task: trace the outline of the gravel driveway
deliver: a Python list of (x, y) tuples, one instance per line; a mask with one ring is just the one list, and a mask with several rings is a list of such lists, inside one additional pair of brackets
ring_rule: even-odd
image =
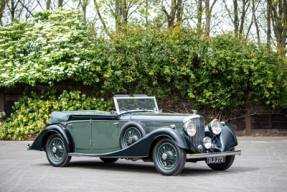
[(176, 176), (163, 176), (158, 173), (152, 163), (145, 163), (141, 161), (134, 162), (125, 160), (120, 160), (113, 164), (103, 164), (99, 158), (93, 158), (73, 157), (68, 167), (60, 168), (52, 167), (48, 162), (44, 152), (32, 151), (26, 151), (26, 145), (33, 142), (4, 141), (0, 141), (0, 191), (68, 191), (133, 191), (171, 191), (175, 192), (180, 191), (202, 191), (207, 192), (218, 191), (222, 192), (227, 191), (287, 191), (287, 137), (269, 137), (265, 138), (243, 137), (238, 137), (239, 144), (237, 148), (242, 150), (242, 156), (236, 156), (234, 163), (231, 168), (224, 172), (216, 171), (212, 171), (204, 162), (192, 163), (186, 163), (185, 168), (182, 173)]

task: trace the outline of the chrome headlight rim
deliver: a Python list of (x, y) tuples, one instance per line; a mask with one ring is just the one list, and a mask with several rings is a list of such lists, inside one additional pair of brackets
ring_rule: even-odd
[[(195, 136), (196, 132), (196, 125), (193, 121), (189, 121), (185, 123), (184, 126), (184, 131), (187, 135), (191, 137)], [(194, 128), (189, 127), (191, 126)], [(189, 130), (190, 129), (192, 130)]]
[(205, 148), (206, 149), (211, 149), (212, 145), (212, 143), (213, 143), (211, 138), (207, 136), (208, 137), (204, 137), (203, 140), (203, 145)]
[[(213, 119), (209, 125), (209, 130), (215, 135), (219, 135), (222, 131), (222, 126), (221, 122), (217, 119), (214, 119), (214, 121)], [(220, 125), (220, 130), (218, 131), (217, 129), (216, 131), (214, 126), (216, 126), (213, 124), (218, 123), (219, 127)]]

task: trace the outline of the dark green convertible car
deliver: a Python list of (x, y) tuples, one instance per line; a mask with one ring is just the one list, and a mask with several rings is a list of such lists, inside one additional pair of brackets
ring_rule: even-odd
[(120, 158), (134, 161), (141, 159), (148, 162), (153, 161), (158, 172), (164, 175), (175, 175), (180, 173), (183, 169), (186, 162), (190, 162), (205, 161), (210, 168), (214, 170), (227, 170), (232, 164), (236, 155), (241, 155), (241, 150), (234, 151), (237, 144), (237, 140), (235, 135), (224, 123), (214, 119), (210, 124), (206, 125), (204, 119), (194, 111), (194, 114), (181, 114), (163, 113), (159, 111), (155, 97), (149, 97), (145, 95), (135, 95), (131, 97), (128, 95), (115, 95), (114, 100), (116, 111), (107, 112), (95, 110), (87, 111), (76, 111), (54, 112), (52, 114), (51, 119), (45, 129), (40, 133), (31, 146), (27, 146), (28, 150), (34, 150), (45, 151), (48, 161), (54, 166), (66, 166), (73, 156), (99, 157), (104, 163), (114, 163)]

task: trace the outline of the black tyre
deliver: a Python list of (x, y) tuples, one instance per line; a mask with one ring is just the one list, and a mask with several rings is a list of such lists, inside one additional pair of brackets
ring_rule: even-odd
[(133, 121), (126, 123), (122, 128), (120, 134), (120, 136), (119, 141), (121, 149), (126, 148), (135, 143), (148, 133), (148, 131), (146, 127), (143, 123), (139, 122), (134, 122)]
[(167, 175), (170, 176), (180, 174), (183, 169), (185, 165), (186, 161), (186, 151), (178, 147), (176, 143), (172, 140), (168, 138), (164, 138), (157, 142), (153, 150), (153, 161), (157, 171), (163, 175)]
[[(235, 157), (235, 155), (231, 155), (233, 156), (226, 156), (226, 158), (225, 163), (213, 164), (207, 164), (211, 169), (221, 171), (228, 170), (226, 169), (230, 168), (234, 161)], [(235, 151), (233, 150), (235, 149), (231, 150), (231, 151)]]
[(118, 159), (119, 158), (99, 158), (105, 163), (115, 163)]
[(51, 165), (58, 167), (62, 167), (67, 165), (70, 161), (71, 160), (71, 156), (68, 156), (66, 147), (64, 141), (60, 135), (56, 134), (52, 134), (48, 139), (46, 143), (46, 147), (45, 149), (47, 158)]

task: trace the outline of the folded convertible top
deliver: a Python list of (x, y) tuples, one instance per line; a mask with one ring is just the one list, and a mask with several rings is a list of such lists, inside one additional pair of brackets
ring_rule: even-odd
[(48, 124), (53, 124), (61, 122), (64, 122), (69, 120), (73, 120), (75, 116), (79, 118), (76, 119), (81, 119), (82, 116), (82, 119), (87, 119), (84, 117), (90, 116), (88, 117), (97, 116), (111, 116), (110, 112), (105, 111), (93, 110), (85, 110), (83, 111), (66, 111), (52, 112), (52, 115), (50, 121), (49, 120)]

